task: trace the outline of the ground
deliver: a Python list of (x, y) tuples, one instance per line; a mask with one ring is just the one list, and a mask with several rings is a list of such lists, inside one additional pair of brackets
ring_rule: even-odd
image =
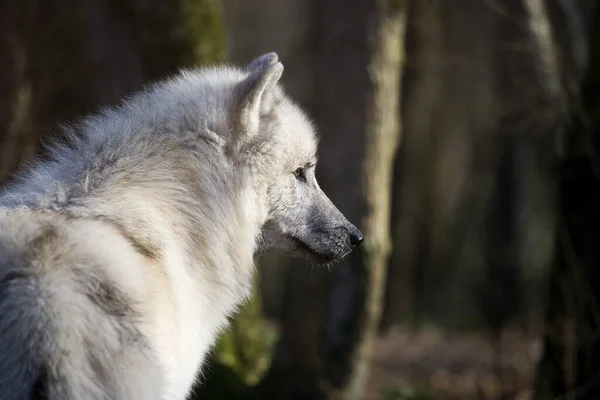
[(530, 396), (537, 362), (541, 351), (541, 343), (538, 336), (514, 329), (505, 330), (495, 346), (490, 338), (483, 334), (469, 333), (445, 332), (432, 328), (424, 328), (417, 331), (396, 330), (379, 339), (376, 345), (370, 379), (368, 383), (368, 400), (525, 400)]

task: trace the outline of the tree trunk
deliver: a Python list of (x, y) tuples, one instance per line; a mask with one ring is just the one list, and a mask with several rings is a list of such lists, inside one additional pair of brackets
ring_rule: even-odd
[[(596, 6), (595, 12), (587, 13), (575, 3), (556, 2), (551, 10), (557, 35), (556, 41), (563, 45), (562, 54), (570, 56), (562, 64), (563, 79), (578, 89), (570, 99), (572, 115), (565, 133), (565, 138), (561, 153), (564, 157), (558, 166), (559, 192), (559, 217), (556, 241), (556, 252), (551, 279), (544, 340), (544, 353), (538, 370), (535, 399), (562, 398), (569, 400), (600, 398), (600, 385), (597, 380), (600, 369), (600, 343), (597, 337), (600, 330), (600, 253), (598, 244), (600, 240), (600, 180), (597, 169), (600, 147), (600, 36), (600, 7)], [(577, 59), (577, 49), (573, 41), (579, 39), (574, 31), (566, 29), (560, 23), (573, 17), (580, 20), (577, 29), (592, 27), (588, 40), (583, 39), (583, 44), (589, 45), (589, 56)], [(588, 60), (587, 74), (579, 85), (577, 79), (582, 60)], [(588, 25), (584, 23), (589, 15), (594, 16)], [(575, 44), (581, 46), (581, 39)]]
[(426, 203), (423, 189), (427, 190), (422, 178), (429, 172), (428, 135), (415, 128), (415, 124), (424, 129), (428, 129), (429, 119), (416, 118), (411, 126), (411, 116), (420, 114), (423, 109), (427, 111), (434, 93), (438, 92), (440, 85), (441, 66), (438, 58), (441, 51), (441, 13), (436, 12), (439, 7), (429, 2), (426, 6), (428, 12), (424, 13), (420, 4), (412, 2), (407, 5), (405, 21), (405, 58), (408, 62), (404, 65), (401, 89), (402, 104), (400, 118), (402, 126), (402, 145), (398, 150), (394, 168), (391, 220), (393, 249), (389, 265), (382, 327), (386, 329), (404, 323), (414, 321), (417, 306), (415, 298), (421, 270), (416, 266), (423, 249), (420, 245), (428, 234), (428, 227), (424, 225)]
[(362, 228), (366, 238), (364, 246), (361, 250), (367, 277), (365, 302), (361, 317), (362, 321), (357, 347), (354, 351), (351, 374), (344, 390), (344, 399), (357, 400), (362, 398), (371, 360), (373, 347), (382, 313), (388, 260), (391, 250), (391, 195), (393, 168), (399, 133), (399, 104), (401, 67), (402, 57), (404, 53), (402, 8), (398, 1), (380, 0), (367, 28), (370, 42), (368, 70), (370, 78), (371, 92), (367, 113), (365, 130), (366, 144), (362, 175), (363, 183), (361, 192), (368, 209), (362, 220)]
[(480, 233), (489, 204), (501, 149), (496, 121), (498, 117), (495, 82), (495, 54), (493, 44), (497, 31), (497, 16), (487, 3), (476, 0), (463, 0), (454, 2), (426, 1), (409, 3), (407, 26), (407, 63), (403, 87), (403, 140), (396, 166), (394, 211), (393, 215), (394, 247), (388, 282), (385, 327), (432, 318), (442, 323), (472, 322), (478, 303), (474, 301), (476, 280), (485, 266)]

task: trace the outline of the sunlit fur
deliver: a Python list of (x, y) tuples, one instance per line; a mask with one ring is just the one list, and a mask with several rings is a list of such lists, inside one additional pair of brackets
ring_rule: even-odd
[[(66, 128), (67, 142), (50, 146), (51, 158), (24, 169), (15, 183), (6, 189), (0, 198), (0, 399), (41, 398), (55, 400), (184, 399), (199, 373), (206, 355), (232, 314), (250, 294), (255, 256), (264, 251), (278, 251), (328, 264), (351, 251), (349, 235), (359, 233), (328, 200), (313, 177), (317, 150), (313, 127), (302, 111), (287, 98), (278, 83), (284, 68), (273, 52), (257, 59), (244, 68), (224, 67), (183, 71), (179, 75), (146, 88), (117, 107), (103, 110)], [(294, 174), (299, 167), (304, 168), (302, 177)]]

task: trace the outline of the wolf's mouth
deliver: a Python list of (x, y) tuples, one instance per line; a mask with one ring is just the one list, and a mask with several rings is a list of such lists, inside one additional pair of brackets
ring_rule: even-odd
[(333, 262), (342, 257), (338, 257), (332, 254), (325, 254), (314, 249), (310, 246), (300, 239), (294, 236), (289, 237), (294, 240), (299, 246), (315, 263), (320, 264), (328, 264)]

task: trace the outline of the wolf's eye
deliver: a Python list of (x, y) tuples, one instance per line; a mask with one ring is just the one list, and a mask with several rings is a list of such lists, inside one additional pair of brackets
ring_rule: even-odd
[(299, 179), (304, 179), (304, 168), (300, 167), (298, 167), (294, 172), (295, 177)]

